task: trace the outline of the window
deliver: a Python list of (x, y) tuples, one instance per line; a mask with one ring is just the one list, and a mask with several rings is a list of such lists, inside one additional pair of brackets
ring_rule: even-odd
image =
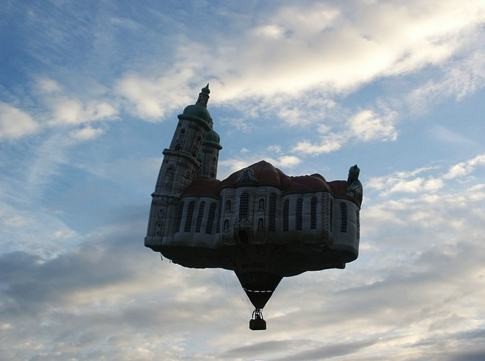
[(195, 206), (195, 202), (193, 201), (192, 200), (189, 204), (184, 228), (184, 232), (190, 232), (191, 230), (191, 228), (193, 216)]
[(287, 198), (284, 202), (283, 209), (283, 231), (288, 231), (289, 227), (289, 201)]
[(220, 202), (220, 206), (218, 208), (217, 215), (216, 228), (216, 232), (218, 233), (220, 232), (221, 214), (221, 209), (222, 205)]
[(311, 214), (310, 218), (311, 222), (311, 229), (316, 229), (317, 219), (317, 199), (316, 197), (312, 197), (311, 200)]
[(302, 213), (303, 209), (303, 200), (302, 198), (298, 198), (296, 206), (296, 230), (302, 230), (302, 223), (303, 217)]
[(264, 199), (259, 199), (258, 204), (258, 210), (260, 211), (264, 211), (264, 207), (265, 209), (264, 205), (265, 201), (264, 203)]
[(261, 217), (258, 221), (258, 226), (257, 230), (260, 232), (262, 232), (264, 229), (264, 221)]
[(249, 195), (247, 192), (243, 192), (240, 197), (239, 212), (239, 218), (240, 220), (249, 218), (248, 217), (249, 199)]
[(269, 231), (275, 231), (276, 229), (276, 195), (275, 193), (271, 193), (269, 201)]
[(177, 211), (176, 219), (175, 230), (176, 232), (180, 232), (180, 228), (182, 219), (184, 206), (184, 202), (180, 202)]
[(360, 223), (359, 214), (359, 210), (356, 210), (355, 214), (356, 218), (356, 239), (359, 240), (360, 238)]
[(215, 215), (216, 207), (216, 203), (211, 203), (209, 210), (208, 218), (206, 226), (206, 233), (211, 235), (213, 226)]
[(226, 200), (225, 205), (224, 211), (227, 212), (231, 212), (231, 202), (230, 200)]
[(203, 200), (199, 205), (198, 213), (196, 223), (196, 227), (195, 232), (200, 232), (202, 221), (204, 213), (205, 203)]
[(229, 230), (229, 220), (225, 219), (227, 220), (224, 220), (224, 224), (223, 226), (224, 232), (228, 232)]
[(333, 226), (333, 201), (334, 200), (330, 199), (330, 222), (329, 220), (330, 224), (330, 232), (332, 232)]
[(343, 202), (340, 202), (341, 219), (340, 228), (340, 232), (347, 232), (347, 204)]

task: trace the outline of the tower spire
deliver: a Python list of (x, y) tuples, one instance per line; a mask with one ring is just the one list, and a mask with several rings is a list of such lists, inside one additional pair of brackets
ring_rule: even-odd
[(202, 106), (206, 108), (208, 102), (210, 90), (209, 88), (209, 84), (208, 84), (203, 88), (202, 88), (196, 103), (196, 105), (198, 105)]

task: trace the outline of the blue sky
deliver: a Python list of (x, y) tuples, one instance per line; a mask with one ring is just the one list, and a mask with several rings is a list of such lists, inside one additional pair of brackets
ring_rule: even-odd
[[(3, 1), (0, 11), (0, 357), (4, 360), (391, 360), (472, 361), (485, 359), (485, 278), (483, 236), (485, 232), (485, 147), (482, 140), (485, 133), (485, 5), (483, 1), (247, 1), (243, 2), (205, 1)], [(252, 309), (234, 275), (228, 271), (185, 269), (165, 261), (143, 246), (150, 200), (161, 161), (161, 151), (169, 144), (179, 112), (195, 101), (200, 90), (209, 81), (211, 89), (209, 109), (222, 142), (218, 178), (264, 158), (290, 175), (320, 173), (328, 179), (345, 179), (349, 166), (358, 163), (364, 188), (360, 258), (345, 269), (308, 273), (282, 281), (265, 310), (269, 330), (261, 334), (248, 331), (247, 322)]]

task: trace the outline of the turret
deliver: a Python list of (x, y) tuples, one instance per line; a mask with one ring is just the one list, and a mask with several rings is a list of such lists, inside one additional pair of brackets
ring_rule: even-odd
[(164, 150), (164, 159), (157, 183), (155, 193), (176, 196), (180, 196), (184, 190), (195, 178), (198, 174), (200, 169), (201, 163), (198, 157), (202, 147), (202, 142), (205, 137), (207, 132), (211, 130), (212, 124), (212, 119), (206, 107), (208, 100), (210, 91), (208, 85), (201, 90), (196, 104), (187, 106), (184, 110), (182, 114), (178, 115), (179, 120), (169, 148)]
[[(210, 142), (205, 142), (207, 134), (212, 132), (212, 119), (207, 109), (207, 105), (210, 91), (208, 85), (201, 90), (196, 103), (185, 108), (182, 114), (178, 115), (178, 123), (169, 148), (163, 151), (164, 158), (161, 167), (152, 199), (147, 235), (145, 239), (145, 245), (156, 250), (160, 248), (164, 239), (172, 235), (174, 222), (180, 197), (184, 191), (200, 173), (202, 164), (206, 164), (210, 158), (211, 162), (207, 169), (207, 175), (215, 174), (217, 169), (217, 158), (219, 147)], [(207, 151), (208, 157), (200, 156), (203, 151)], [(215, 166), (212, 162), (215, 157)]]
[(203, 140), (201, 154), (201, 170), (199, 176), (205, 178), (215, 179), (217, 176), (217, 171), (218, 159), (219, 151), (223, 148), (220, 144), (220, 136), (213, 130), (208, 131)]

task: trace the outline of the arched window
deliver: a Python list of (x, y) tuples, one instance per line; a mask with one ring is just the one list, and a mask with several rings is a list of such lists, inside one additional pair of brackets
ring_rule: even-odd
[(191, 201), (188, 206), (188, 207), (185, 224), (184, 228), (184, 232), (190, 232), (191, 230), (191, 228), (193, 216), (195, 206), (195, 202), (193, 201)]
[(359, 212), (357, 209), (355, 213), (356, 219), (356, 239), (359, 240), (360, 238), (360, 221)]
[(177, 211), (175, 227), (175, 231), (177, 232), (180, 232), (180, 228), (183, 215), (184, 203), (185, 202), (180, 202)]
[(231, 202), (230, 200), (226, 200), (225, 203), (224, 211), (227, 213), (227, 212), (231, 212)]
[(260, 211), (264, 211), (264, 199), (260, 198), (262, 199), (259, 199), (258, 204), (258, 210)]
[(257, 230), (260, 232), (262, 232), (264, 229), (264, 220), (261, 218), (259, 218), (258, 221), (258, 226)]
[(297, 200), (296, 209), (296, 230), (302, 230), (303, 206), (303, 200), (302, 198), (298, 198)]
[(216, 203), (211, 203), (209, 210), (207, 223), (206, 226), (206, 233), (211, 235), (213, 226), (215, 215), (216, 207)]
[(330, 232), (332, 232), (333, 226), (333, 201), (334, 200), (330, 199), (330, 207), (329, 205), (330, 211), (330, 222), (329, 220), (330, 224)]
[(170, 165), (167, 170), (164, 177), (165, 187), (167, 191), (171, 191), (172, 190), (175, 173), (175, 169), (173, 165)]
[(217, 207), (217, 212), (216, 229), (216, 233), (220, 233), (221, 219), (221, 214), (222, 202), (219, 202), (219, 207)]
[(200, 232), (201, 226), (205, 208), (205, 201), (202, 201), (199, 205), (199, 206), (196, 223), (196, 227), (195, 232)]
[(316, 229), (317, 221), (317, 199), (316, 197), (312, 197), (311, 200), (311, 213), (310, 217), (311, 229)]
[(347, 204), (343, 202), (340, 202), (341, 219), (340, 228), (340, 232), (347, 232)]
[(283, 231), (288, 231), (289, 227), (289, 201), (287, 198), (284, 202), (283, 209)]
[(271, 193), (269, 201), (269, 231), (275, 231), (276, 229), (276, 195), (275, 193)]
[(225, 219), (227, 220), (224, 220), (224, 223), (223, 228), (224, 232), (230, 231), (229, 230), (229, 220)]
[(247, 219), (248, 217), (249, 199), (249, 195), (247, 192), (243, 192), (240, 197), (239, 212), (239, 219)]

